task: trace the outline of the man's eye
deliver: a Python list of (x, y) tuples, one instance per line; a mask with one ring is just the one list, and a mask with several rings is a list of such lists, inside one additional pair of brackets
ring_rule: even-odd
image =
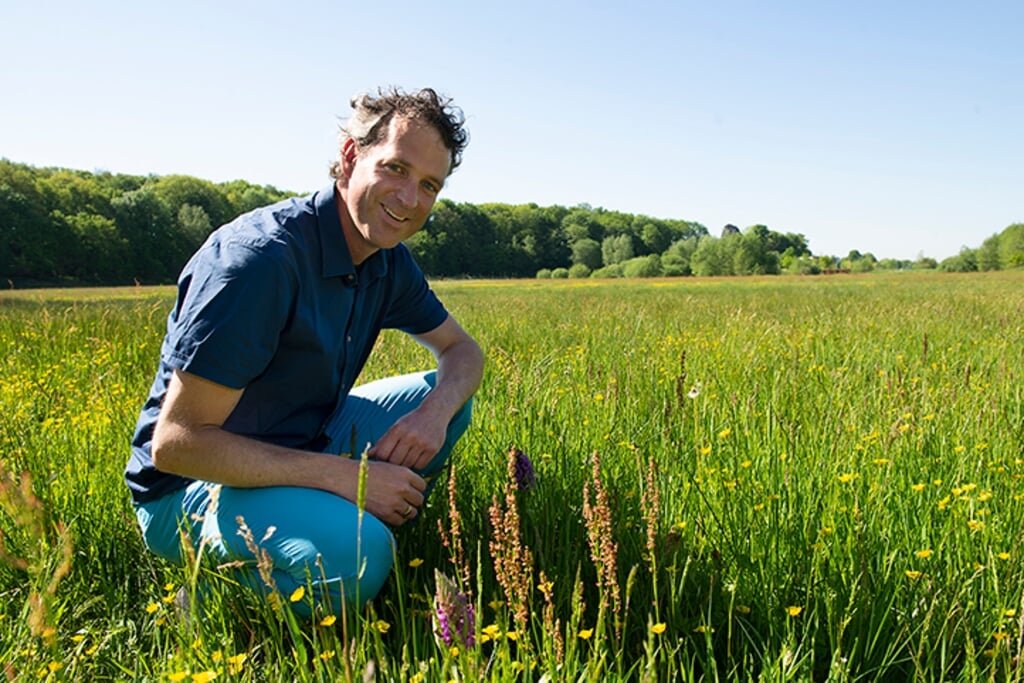
[(389, 163), (384, 166), (391, 172), (396, 173), (402, 173), (404, 169), (400, 164), (394, 163)]
[(424, 189), (428, 192), (435, 195), (439, 193), (440, 189), (433, 183), (428, 182), (423, 184)]

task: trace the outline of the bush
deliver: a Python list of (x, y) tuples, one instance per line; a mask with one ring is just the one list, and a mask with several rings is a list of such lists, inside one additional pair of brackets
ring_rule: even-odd
[(568, 277), (580, 279), (589, 277), (591, 273), (591, 269), (586, 265), (582, 263), (576, 263), (568, 269)]
[(536, 276), (537, 279), (549, 279), (552, 277), (552, 273), (551, 269), (544, 268), (537, 271)]
[(612, 265), (603, 267), (596, 270), (591, 273), (591, 278), (623, 278), (623, 271), (622, 264), (614, 264)]
[(569, 276), (569, 269), (562, 267), (554, 269), (551, 273), (551, 277), (554, 279), (567, 279)]
[(626, 261), (623, 265), (623, 275), (628, 278), (642, 278), (657, 277), (662, 274), (661, 261), (659, 255), (648, 255), (650, 256), (638, 257)]

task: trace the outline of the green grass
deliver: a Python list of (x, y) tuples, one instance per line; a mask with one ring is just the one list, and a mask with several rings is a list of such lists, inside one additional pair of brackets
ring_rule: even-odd
[[(313, 681), (360, 680), (371, 666), (379, 680), (420, 681), (474, 680), (921, 681), (1024, 680), (1014, 665), (1024, 638), (1024, 407), (1024, 272), (967, 275), (935, 274), (636, 281), (440, 282), (438, 294), (486, 350), (489, 360), (472, 427), (457, 449), (449, 486), (438, 486), (418, 525), (400, 531), (395, 575), (370, 609), (330, 624), (296, 622), (283, 610), (245, 594), (202, 562), (181, 570), (153, 558), (144, 550), (121, 476), (133, 425), (155, 369), (165, 318), (174, 296), (170, 288), (0, 293), (0, 551), (0, 667), (9, 677), (57, 680)], [(476, 645), (454, 649), (438, 646), (430, 621), (436, 570), (456, 580), (476, 607)], [(402, 335), (387, 333), (363, 375), (364, 380), (427, 367), (430, 356)], [(193, 590), (200, 575), (211, 594), (202, 618), (185, 622), (167, 602), (182, 585)], [(514, 444), (532, 457), (539, 483), (530, 491), (511, 490), (506, 455)]]

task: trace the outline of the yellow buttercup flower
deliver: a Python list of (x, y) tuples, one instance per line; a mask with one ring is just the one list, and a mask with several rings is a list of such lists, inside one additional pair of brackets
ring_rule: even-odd
[(300, 586), (293, 591), (289, 597), (289, 602), (298, 602), (302, 600), (305, 595), (305, 590), (304, 586)]
[(666, 624), (662, 622), (661, 623), (657, 623), (651, 626), (651, 630), (654, 634), (659, 635), (663, 634), (666, 629)]
[(931, 556), (934, 552), (930, 549), (923, 549), (915, 552), (915, 556), (921, 559), (925, 559)]
[(588, 640), (592, 637), (593, 633), (593, 629), (584, 629), (579, 632), (578, 637), (583, 640)]
[(790, 606), (786, 608), (787, 614), (791, 617), (795, 617), (799, 616), (802, 612), (803, 608), (799, 606)]
[(908, 570), (904, 572), (908, 579), (915, 580), (921, 578), (922, 572), (914, 570)]
[(415, 558), (410, 560), (408, 564), (409, 567), (414, 568), (421, 566), (424, 562), (423, 558)]

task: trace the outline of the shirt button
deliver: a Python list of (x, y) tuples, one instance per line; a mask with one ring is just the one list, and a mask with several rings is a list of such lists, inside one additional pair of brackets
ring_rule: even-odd
[(353, 336), (349, 335), (346, 337), (346, 341), (350, 343), (351, 343), (352, 339), (352, 337)]

